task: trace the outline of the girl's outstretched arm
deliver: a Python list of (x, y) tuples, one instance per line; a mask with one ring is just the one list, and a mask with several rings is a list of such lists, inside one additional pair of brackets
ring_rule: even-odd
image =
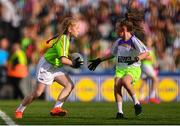
[(111, 54), (109, 54), (105, 56), (104, 57), (91, 60), (88, 61), (92, 63), (88, 66), (89, 70), (94, 71), (99, 64), (104, 61), (114, 58), (115, 57)]
[(110, 60), (110, 59), (114, 58), (114, 54), (113, 56), (111, 53), (101, 58), (102, 61)]

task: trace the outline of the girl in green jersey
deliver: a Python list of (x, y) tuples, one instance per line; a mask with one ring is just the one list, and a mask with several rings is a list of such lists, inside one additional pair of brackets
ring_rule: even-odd
[(30, 104), (33, 100), (37, 98), (42, 94), (45, 89), (46, 85), (50, 85), (55, 81), (60, 84), (64, 87), (60, 94), (54, 107), (51, 111), (50, 114), (53, 116), (62, 116), (66, 115), (67, 111), (62, 109), (62, 106), (65, 101), (72, 91), (74, 87), (73, 83), (70, 78), (66, 73), (64, 70), (63, 65), (67, 65), (71, 66), (75, 68), (79, 68), (82, 63), (78, 58), (73, 61), (68, 58), (68, 54), (70, 42), (70, 37), (75, 36), (73, 37), (77, 37), (79, 32), (78, 28), (77, 21), (75, 18), (69, 17), (64, 19), (61, 25), (62, 27), (62, 33), (56, 36), (49, 40), (49, 41), (54, 39), (54, 43), (51, 48), (49, 48), (41, 58), (37, 66), (37, 70), (36, 74), (38, 82), (39, 82), (37, 86), (35, 88), (30, 95), (26, 96), (15, 112), (15, 118), (19, 119), (23, 117), (23, 111), (25, 110), (26, 106)]
[(126, 14), (124, 19), (117, 21), (116, 26), (116, 31), (119, 38), (114, 44), (113, 46), (110, 54), (104, 57), (95, 59), (90, 61), (92, 63), (87, 67), (91, 70), (94, 71), (98, 65), (102, 62), (110, 59), (114, 57), (116, 57), (117, 65), (116, 63), (115, 77), (114, 92), (116, 103), (117, 101), (118, 111), (116, 117), (118, 119), (124, 118), (122, 107), (122, 87), (124, 87), (127, 91), (133, 100), (134, 104), (135, 114), (138, 115), (141, 113), (142, 109), (140, 103), (137, 98), (132, 84), (140, 78), (141, 70), (140, 66), (141, 64), (141, 60), (148, 56), (147, 50), (143, 43), (134, 35), (133, 35), (135, 31), (136, 35), (139, 31), (142, 31), (142, 28), (140, 26), (143, 16), (142, 13), (136, 10), (129, 10)]
[[(149, 51), (149, 56), (145, 59), (142, 61), (142, 67), (141, 65), (142, 73), (141, 77), (142, 79), (142, 84), (140, 88), (141, 95), (140, 96), (140, 102), (142, 103), (146, 103), (151, 102), (157, 104), (161, 103), (160, 102), (160, 101), (157, 97), (156, 92), (157, 86), (159, 82), (159, 80), (157, 74), (157, 70), (156, 72), (155, 67), (157, 67), (155, 52), (154, 48), (153, 47), (153, 43), (154, 43), (152, 39), (150, 38), (152, 37), (147, 37), (146, 40), (146, 45)], [(152, 80), (152, 84), (150, 86), (150, 93), (149, 100), (146, 100), (145, 97), (145, 93), (147, 93), (143, 91), (143, 87), (144, 87), (148, 78), (151, 78)]]

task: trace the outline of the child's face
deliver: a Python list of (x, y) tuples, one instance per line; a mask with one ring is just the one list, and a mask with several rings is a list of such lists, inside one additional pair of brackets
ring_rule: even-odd
[(125, 30), (126, 28), (124, 26), (120, 27), (121, 26), (117, 24), (116, 27), (116, 31), (117, 35), (123, 38), (125, 35)]
[(74, 23), (74, 24), (70, 26), (69, 32), (70, 32), (72, 36), (77, 37), (78, 37), (79, 33), (79, 28), (78, 23)]
[(152, 47), (153, 43), (152, 39), (149, 37), (146, 39), (146, 42), (148, 47)]
[(0, 44), (0, 48), (5, 49), (7, 49), (9, 45), (9, 41), (5, 38), (1, 40)]

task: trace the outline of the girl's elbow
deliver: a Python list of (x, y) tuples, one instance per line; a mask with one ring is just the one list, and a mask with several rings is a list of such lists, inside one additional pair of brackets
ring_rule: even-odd
[(61, 57), (61, 63), (65, 65), (72, 65), (73, 64), (71, 60), (66, 57)]

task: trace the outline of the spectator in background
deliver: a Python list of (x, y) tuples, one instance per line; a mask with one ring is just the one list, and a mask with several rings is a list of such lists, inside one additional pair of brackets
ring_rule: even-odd
[(122, 18), (122, 14), (121, 10), (122, 12), (121, 8), (122, 9), (119, 3), (115, 3), (113, 6), (112, 11), (110, 15), (110, 17), (112, 24), (115, 24), (118, 18)]
[(24, 53), (20, 47), (20, 44), (18, 43), (14, 43), (12, 46), (12, 52), (8, 61), (8, 72), (9, 82), (13, 87), (14, 88), (13, 91), (13, 98), (16, 99), (20, 97), (21, 98), (25, 97), (24, 96), (20, 88), (20, 83), (22, 79), (23, 78), (27, 76), (28, 74), (27, 65), (27, 61), (25, 53)]
[(11, 43), (15, 41), (19, 41), (18, 40), (20, 37), (20, 30), (19, 26), (20, 26), (21, 17), (18, 13), (16, 8), (11, 0), (0, 0), (1, 8), (1, 14), (0, 14), (2, 22), (3, 22), (3, 27), (2, 25), (4, 33), (2, 34), (4, 35), (9, 39)]
[(165, 37), (165, 42), (166, 40), (165, 44), (166, 43), (167, 50), (168, 48), (172, 50), (175, 38), (176, 38), (176, 30), (171, 19), (167, 19), (166, 22), (166, 27), (165, 25), (166, 28), (164, 33)]
[[(21, 40), (23, 50), (27, 49), (31, 51), (32, 44), (38, 45), (38, 49), (33, 52), (41, 54), (45, 51), (46, 45), (41, 44), (46, 38), (50, 38), (53, 34), (58, 32), (58, 28), (59, 24), (65, 16), (70, 16), (72, 15), (78, 17), (80, 20), (81, 27), (80, 28), (82, 32), (81, 36), (76, 40), (78, 44), (72, 44), (71, 50), (72, 52), (77, 51), (81, 52), (85, 57), (85, 65), (87, 61), (86, 59), (95, 57), (94, 54), (102, 54), (102, 53), (106, 47), (110, 47), (113, 41), (117, 39), (117, 36), (114, 31), (114, 26), (116, 19), (120, 17), (127, 12), (127, 6), (129, 6), (136, 9), (137, 8), (145, 11), (145, 21), (143, 25), (146, 34), (150, 34), (152, 39), (156, 41), (156, 48), (157, 58), (159, 58), (159, 53), (161, 53), (164, 47), (169, 54), (175, 53), (171, 51), (174, 49), (174, 43), (177, 36), (174, 26), (179, 24), (180, 18), (180, 0), (162, 0), (158, 1), (154, 0), (91, 0), (71, 0), (67, 1), (63, 0), (0, 0), (0, 36), (5, 36), (9, 39), (11, 43), (14, 43), (17, 39)], [(102, 65), (101, 67), (104, 72), (111, 67), (112, 63), (106, 63), (109, 65)], [(176, 61), (176, 66), (179, 61), (177, 55), (172, 59)], [(28, 52), (28, 66), (32, 62)], [(28, 21), (35, 21), (35, 24), (29, 24)], [(52, 35), (47, 35), (46, 32), (50, 32)], [(39, 45), (43, 45), (39, 48)], [(28, 47), (30, 43), (30, 48)]]
[(100, 5), (98, 9), (98, 17), (96, 17), (98, 22), (98, 26), (97, 28), (99, 29), (97, 29), (99, 32), (101, 36), (101, 39), (107, 39), (109, 35), (112, 30), (112, 25), (109, 17), (110, 15), (109, 8), (109, 4), (106, 2), (102, 1), (101, 3), (100, 1)]
[(6, 38), (1, 38), (0, 41), (0, 60), (1, 58), (0, 62), (0, 66), (5, 66), (6, 65), (9, 54), (8, 50), (9, 44), (9, 40)]
[(29, 45), (31, 44), (32, 40), (31, 36), (32, 30), (30, 27), (32, 26), (28, 25), (26, 26), (22, 29), (21, 45), (21, 47), (24, 52), (25, 52)]
[(176, 68), (177, 68), (176, 71), (180, 71), (180, 25), (177, 25), (176, 27), (177, 31), (177, 35), (175, 39), (173, 45), (174, 43), (173, 48), (173, 56), (175, 60)]
[(0, 91), (5, 83), (6, 85), (7, 79), (7, 69), (6, 71), (7, 67), (6, 69), (7, 65), (7, 62), (9, 54), (8, 49), (7, 51), (9, 44), (9, 42), (7, 38), (2, 38), (0, 41)]
[(160, 53), (159, 51), (159, 57), (157, 61), (159, 67), (159, 71), (164, 72), (174, 72), (175, 70), (175, 63), (173, 57), (168, 54), (165, 50), (164, 48)]

